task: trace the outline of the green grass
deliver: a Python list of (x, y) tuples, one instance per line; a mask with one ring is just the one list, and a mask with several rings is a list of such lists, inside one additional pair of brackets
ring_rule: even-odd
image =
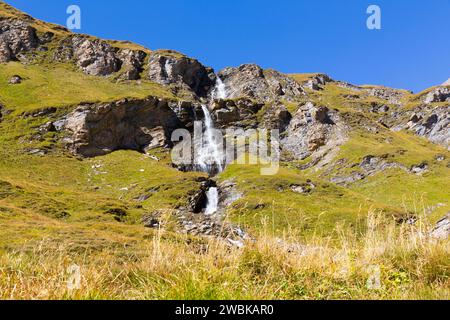
[[(7, 108), (18, 112), (29, 111), (35, 109), (47, 107), (61, 107), (79, 104), (83, 102), (101, 102), (118, 100), (125, 97), (142, 98), (153, 95), (163, 98), (176, 99), (173, 95), (161, 86), (148, 81), (121, 83), (117, 83), (113, 79), (85, 75), (62, 64), (56, 64), (50, 67), (38, 65), (25, 65), (15, 62), (0, 65), (0, 89), (1, 93), (0, 102)], [(22, 83), (17, 85), (10, 85), (9, 81), (16, 73), (24, 79)]]

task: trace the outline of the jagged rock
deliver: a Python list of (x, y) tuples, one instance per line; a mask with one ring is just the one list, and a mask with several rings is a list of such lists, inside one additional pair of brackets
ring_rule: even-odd
[(347, 185), (366, 178), (366, 175), (360, 172), (352, 172), (350, 175), (346, 176), (340, 176), (334, 177), (330, 179), (331, 182), (340, 185)]
[(209, 179), (203, 179), (205, 180), (201, 181), (200, 187), (189, 199), (187, 208), (188, 212), (199, 213), (205, 208), (207, 200), (206, 191), (207, 193), (208, 189), (215, 186), (215, 182)]
[(149, 228), (159, 228), (162, 226), (161, 223), (161, 217), (163, 213), (160, 211), (156, 211), (150, 214), (147, 214), (142, 217), (141, 221), (144, 227)]
[(339, 127), (336, 123), (340, 122), (337, 113), (322, 106), (316, 107), (313, 103), (309, 102), (302, 106), (301, 106), (293, 117), (286, 131), (286, 136), (282, 141), (283, 149), (289, 151), (298, 158), (303, 159), (309, 156), (321, 147), (327, 144), (329, 140), (333, 139), (333, 135), (340, 134), (338, 131)]
[(448, 213), (445, 217), (438, 221), (434, 229), (431, 233), (431, 236), (437, 239), (439, 239), (444, 240), (449, 238), (450, 234), (450, 213)]
[(19, 84), (21, 83), (23, 79), (18, 75), (14, 75), (9, 81), (9, 84), (16, 85), (14, 84)]
[(284, 104), (280, 103), (273, 103), (268, 106), (264, 111), (264, 116), (262, 120), (262, 127), (266, 128), (275, 129), (279, 129), (281, 133), (286, 130), (289, 125), (291, 120), (292, 120), (292, 116)]
[(219, 201), (220, 209), (225, 210), (229, 207), (235, 202), (243, 197), (243, 194), (237, 189), (237, 185), (235, 181), (231, 179), (232, 180), (228, 180), (222, 181), (219, 185)]
[(200, 97), (205, 97), (208, 93), (215, 85), (216, 77), (212, 69), (207, 68), (195, 59), (190, 58), (173, 51), (155, 51), (149, 56), (148, 71), (148, 79), (164, 85), (177, 84), (190, 90)]
[(411, 113), (408, 122), (397, 125), (393, 130), (399, 130), (404, 129), (412, 131), (416, 134), (424, 137), (434, 143), (442, 145), (448, 149), (450, 148), (450, 109), (447, 105), (446, 107), (418, 107)]
[(441, 102), (450, 101), (450, 88), (444, 87), (438, 87), (433, 90), (426, 95), (424, 101), (427, 104)]
[(315, 184), (308, 180), (307, 182), (299, 185), (291, 185), (290, 187), (293, 192), (301, 194), (308, 194), (312, 192), (312, 190), (316, 188)]
[[(399, 104), (401, 103), (401, 99), (406, 95), (412, 93), (409, 91), (396, 89), (384, 87), (371, 87), (373, 88), (369, 88), (365, 89), (365, 90), (369, 96), (372, 96), (386, 101), (393, 104)], [(380, 111), (383, 112), (387, 112), (385, 111)]]
[(411, 172), (415, 174), (420, 175), (424, 173), (428, 170), (428, 164), (425, 162), (422, 163), (418, 165), (413, 165), (410, 170)]
[(228, 89), (227, 97), (231, 99), (246, 97), (261, 102), (273, 101), (281, 98), (287, 101), (292, 101), (304, 95), (304, 91), (300, 84), (291, 78), (274, 70), (264, 70), (259, 66), (252, 64), (244, 64), (237, 68), (226, 68), (219, 73), (219, 76)]
[(118, 53), (118, 57), (122, 62), (122, 75), (119, 77), (124, 80), (138, 80), (143, 69), (144, 62), (147, 55), (146, 52), (127, 49), (123, 49)]
[(315, 90), (317, 91), (322, 89), (322, 86), (326, 85), (328, 83), (333, 82), (335, 81), (328, 76), (329, 75), (323, 74), (317, 74), (303, 84), (302, 83), (303, 87), (307, 88), (311, 90)]
[(143, 100), (135, 99), (124, 99), (116, 102), (103, 104), (82, 105), (78, 107), (65, 118), (63, 127), (68, 134), (64, 141), (69, 150), (76, 154), (88, 157), (103, 155), (119, 149), (128, 149), (144, 151), (157, 147), (165, 147), (170, 145), (170, 133), (184, 125), (169, 106), (167, 101), (151, 97)]
[(231, 100), (219, 100), (215, 101), (212, 108), (214, 117), (218, 128), (224, 128), (233, 126), (240, 127), (256, 127), (258, 123), (257, 118), (257, 114), (265, 104), (258, 103), (246, 98), (241, 99)]
[(117, 49), (112, 47), (107, 42), (97, 39), (92, 40), (83, 36), (75, 36), (72, 38), (73, 54), (78, 66), (87, 74), (99, 76), (104, 76), (109, 75), (120, 70), (123, 62), (116, 57)]
[(385, 113), (389, 111), (389, 106), (388, 106), (384, 104), (372, 103), (369, 109), (370, 112), (375, 113)]
[(35, 29), (30, 26), (28, 22), (14, 19), (10, 19), (0, 18), (0, 63), (9, 61), (19, 59), (21, 54), (27, 51), (38, 48), (40, 42)]

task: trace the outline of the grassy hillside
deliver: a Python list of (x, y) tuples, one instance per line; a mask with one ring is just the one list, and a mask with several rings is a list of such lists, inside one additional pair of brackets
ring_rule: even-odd
[[(0, 299), (335, 299), (450, 299), (450, 266), (449, 241), (430, 241), (427, 235), (434, 225), (450, 208), (448, 150), (407, 132), (395, 132), (378, 123), (381, 115), (369, 111), (374, 104), (385, 104), (394, 112), (416, 107), (428, 91), (415, 95), (405, 92), (400, 105), (366, 94), (363, 89), (378, 88), (364, 85), (355, 91), (336, 82), (327, 83), (320, 91), (307, 90), (307, 95), (299, 98), (337, 111), (349, 126), (347, 139), (321, 167), (305, 165), (314, 161), (313, 156), (300, 161), (283, 161), (277, 175), (260, 176), (260, 166), (231, 164), (216, 178), (217, 182), (233, 181), (242, 197), (225, 210), (224, 220), (245, 229), (250, 238), (241, 250), (227, 244), (224, 240), (206, 236), (193, 236), (180, 232), (173, 213), (185, 205), (200, 188), (207, 174), (179, 171), (172, 166), (169, 149), (155, 149), (148, 154), (127, 150), (120, 150), (101, 157), (82, 158), (69, 153), (62, 145), (63, 132), (38, 133), (40, 126), (59, 119), (81, 103), (109, 102), (125, 98), (144, 98), (150, 96), (177, 100), (171, 89), (146, 80), (117, 82), (115, 75), (104, 77), (86, 76), (73, 65), (53, 62), (49, 59), (54, 48), (50, 46), (49, 51), (34, 52), (30, 63), (11, 62), (0, 65), (0, 292)], [(377, 157), (399, 166), (378, 172), (347, 185), (332, 184), (332, 177), (349, 175), (362, 171), (360, 164), (367, 155)], [(0, 1), (0, 16), (30, 20), (39, 33), (51, 31), (60, 39), (70, 34), (65, 28), (35, 20)], [(81, 267), (81, 285), (77, 290), (66, 287), (71, 274), (67, 270), (73, 263)], [(144, 228), (141, 219), (155, 211), (162, 212), (160, 229)], [(371, 288), (366, 282), (373, 274), (373, 267), (379, 270), (381, 287)], [(149, 50), (128, 42), (109, 41), (114, 47)], [(415, 175), (409, 169), (425, 162), (428, 171)], [(290, 75), (301, 84), (318, 74)], [(41, 116), (35, 111), (56, 106), (56, 113)], [(285, 102), (286, 108), (294, 115), (299, 104)], [(8, 82), (15, 74), (23, 78), (20, 84), (12, 85)], [(262, 119), (269, 108), (265, 106), (256, 116)], [(294, 189), (303, 185), (308, 191), (301, 193)], [(415, 224), (402, 223), (414, 218)], [(436, 156), (444, 156), (445, 160), (438, 161)]]

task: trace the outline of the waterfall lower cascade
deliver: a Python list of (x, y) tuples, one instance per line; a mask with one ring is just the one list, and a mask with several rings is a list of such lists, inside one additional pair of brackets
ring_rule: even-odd
[(218, 208), (219, 200), (219, 195), (218, 190), (216, 187), (212, 187), (206, 192), (207, 202), (205, 211), (205, 215), (211, 215), (217, 212)]

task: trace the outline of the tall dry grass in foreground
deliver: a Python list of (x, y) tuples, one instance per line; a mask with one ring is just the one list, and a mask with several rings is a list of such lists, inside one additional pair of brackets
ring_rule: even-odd
[[(142, 243), (139, 247), (79, 253), (72, 252), (68, 246), (63, 244), (50, 250), (45, 243), (28, 253), (12, 252), (3, 253), (0, 258), (0, 298), (5, 299), (450, 299), (450, 241), (436, 241), (428, 237), (429, 226), (420, 221), (413, 226), (391, 223), (375, 214), (369, 214), (367, 232), (361, 236), (342, 228), (336, 228), (336, 239), (313, 238), (306, 244), (298, 244), (287, 236), (283, 240), (267, 235), (266, 230), (253, 242), (249, 242), (244, 249), (231, 249), (220, 241), (212, 240), (205, 242), (180, 242), (163, 239), (163, 231), (156, 233), (152, 240)], [(80, 281), (78, 287), (76, 275), (67, 272), (74, 263), (80, 267)], [(68, 282), (76, 285), (68, 287)]]

